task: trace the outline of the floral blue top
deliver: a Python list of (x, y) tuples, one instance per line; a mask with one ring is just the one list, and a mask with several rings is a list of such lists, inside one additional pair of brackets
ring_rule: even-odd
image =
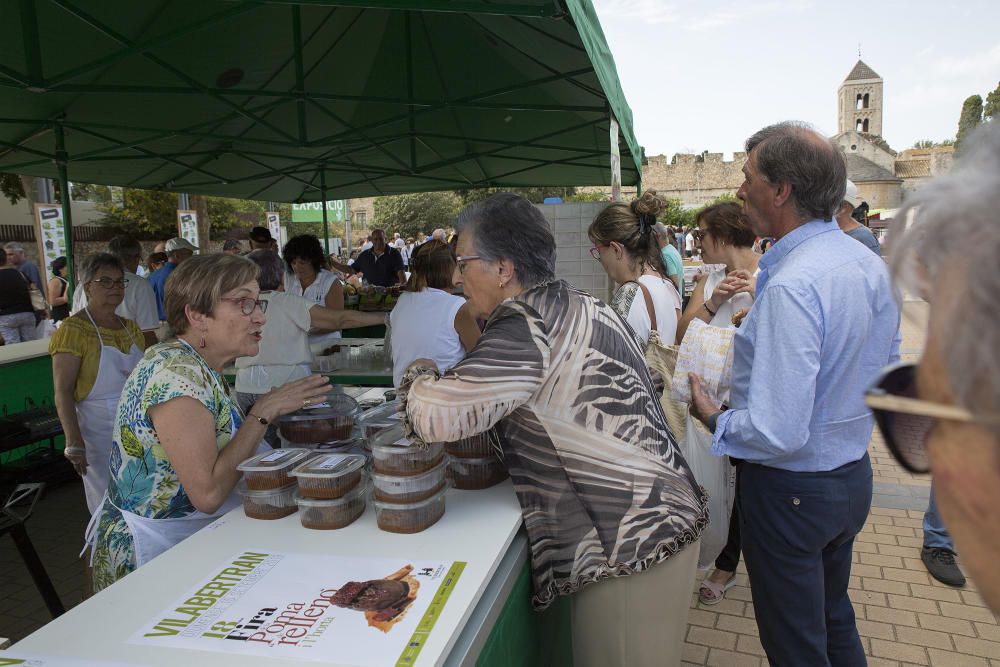
[(183, 517), (196, 511), (159, 441), (148, 414), (148, 408), (179, 397), (191, 397), (202, 403), (215, 418), (216, 441), (219, 449), (225, 447), (242, 422), (242, 415), (230, 396), (223, 378), (187, 343), (176, 340), (151, 347), (126, 381), (118, 407), (111, 455), (108, 500), (99, 512), (93, 567), (95, 592), (110, 585), (136, 568), (133, 538), (118, 508), (146, 518), (159, 519)]

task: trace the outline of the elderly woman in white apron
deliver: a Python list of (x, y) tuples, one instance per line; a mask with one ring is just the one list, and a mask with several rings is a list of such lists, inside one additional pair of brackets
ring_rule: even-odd
[(98, 508), (107, 488), (115, 411), (126, 379), (142, 357), (144, 346), (142, 332), (135, 322), (117, 316), (114, 311), (123, 300), (126, 281), (119, 260), (110, 254), (102, 253), (87, 258), (82, 269), (80, 287), (88, 293), (88, 307), (65, 319), (50, 341), (49, 351), (52, 356), (56, 406), (66, 438), (64, 454), (83, 479), (88, 510), (92, 513)]
[(283, 415), (323, 400), (329, 385), (323, 376), (311, 376), (291, 382), (264, 394), (245, 416), (234, 402), (221, 370), (239, 357), (257, 355), (267, 305), (258, 299), (257, 266), (245, 258), (224, 254), (193, 257), (178, 267), (166, 283), (165, 312), (178, 339), (152, 347), (126, 381), (115, 419), (108, 491), (88, 530), (88, 543), (94, 543), (93, 570), (95, 591), (104, 588), (175, 545), (239, 503), (233, 492), (241, 476), (236, 466), (257, 451), (268, 424)]

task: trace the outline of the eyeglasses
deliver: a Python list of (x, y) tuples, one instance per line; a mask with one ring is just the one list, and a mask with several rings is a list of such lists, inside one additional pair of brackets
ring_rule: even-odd
[(691, 233), (697, 242), (701, 242), (705, 236), (709, 233), (707, 230), (696, 229)]
[(265, 300), (260, 300), (247, 297), (238, 298), (234, 297), (222, 297), (221, 300), (236, 303), (240, 308), (244, 316), (248, 316), (252, 314), (255, 308), (259, 308), (262, 314), (266, 313), (268, 302)]
[(129, 282), (129, 280), (125, 278), (117, 279), (117, 280), (106, 277), (89, 281), (99, 285), (108, 291), (114, 287), (126, 288), (125, 287)]
[(865, 396), (865, 402), (873, 412), (880, 431), (894, 457), (904, 468), (913, 473), (927, 473), (930, 469), (926, 445), (929, 435), (937, 421), (942, 419), (963, 422), (1000, 423), (1000, 417), (979, 417), (961, 407), (916, 399), (916, 364), (898, 363), (884, 368)]
[(589, 252), (593, 259), (600, 261), (601, 255), (599, 247), (596, 245), (590, 248)]
[(471, 255), (469, 256), (457, 256), (456, 261), (457, 267), (460, 273), (464, 275), (467, 262), (475, 260), (482, 260), (481, 256), (475, 255)]

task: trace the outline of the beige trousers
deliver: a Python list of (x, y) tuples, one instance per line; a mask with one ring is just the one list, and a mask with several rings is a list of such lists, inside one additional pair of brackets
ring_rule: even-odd
[(670, 667), (679, 665), (686, 632), (693, 582), (696, 575), (699, 545), (696, 541), (668, 559), (638, 574), (604, 580), (590, 585), (571, 596), (573, 654), (575, 667)]

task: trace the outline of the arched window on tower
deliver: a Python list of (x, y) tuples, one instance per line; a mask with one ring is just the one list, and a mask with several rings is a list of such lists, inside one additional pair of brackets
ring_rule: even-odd
[(857, 119), (856, 126), (856, 131), (859, 132), (863, 132), (864, 130), (864, 125), (862, 120), (861, 119)]
[(861, 110), (863, 107), (864, 100), (862, 94), (859, 93), (856, 98), (856, 110)]
[(869, 119), (864, 119), (863, 124), (863, 132), (866, 133), (869, 131)]
[(869, 108), (869, 94), (865, 93), (863, 97), (863, 108), (865, 109)]

